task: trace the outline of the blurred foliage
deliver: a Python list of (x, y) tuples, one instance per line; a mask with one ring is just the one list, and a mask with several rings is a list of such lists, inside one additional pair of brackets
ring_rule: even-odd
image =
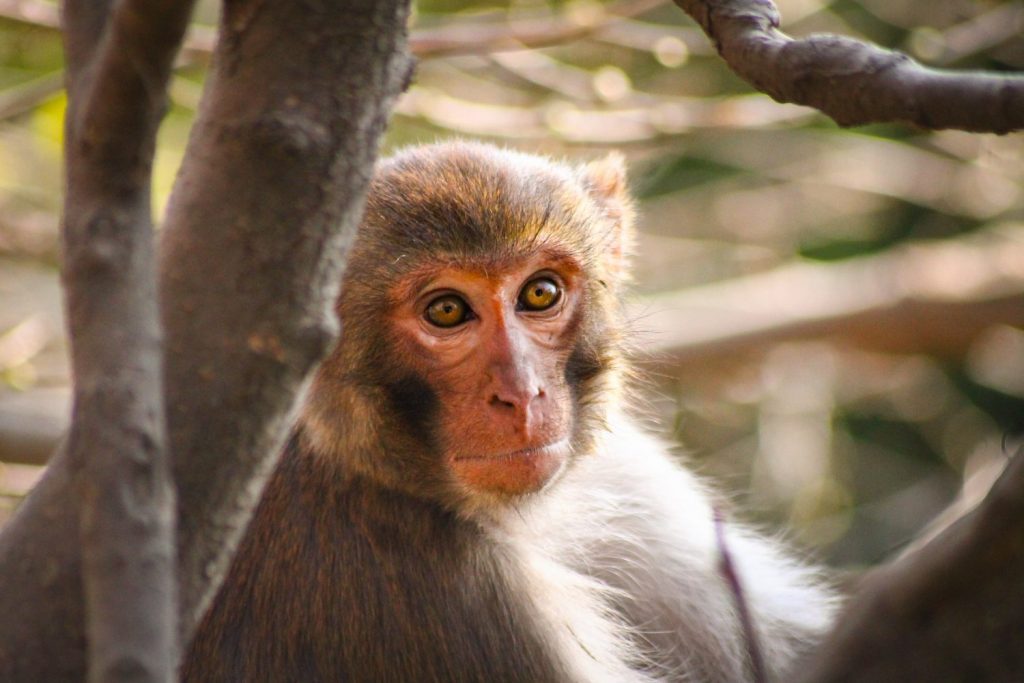
[[(641, 3), (427, 0), (417, 4), (414, 29), (446, 33), (468, 24), (511, 25), (527, 43), (539, 20), (566, 19), (587, 33), (539, 48), (492, 51), (493, 44), (421, 61), (415, 84), (399, 104), (384, 150), (454, 135), (484, 137), (506, 145), (574, 159), (592, 158), (613, 147), (625, 151), (642, 215), (636, 262), (638, 294), (680, 289), (757, 273), (802, 260), (838, 262), (925, 241), (954, 241), (985, 230), (1020, 231), (1024, 218), (1024, 137), (926, 132), (891, 124), (844, 131), (811, 110), (773, 103), (731, 74), (687, 17), (671, 3), (653, 4), (629, 19), (611, 20), (604, 9), (640, 7)], [(698, 468), (717, 481), (755, 522), (790, 524), (795, 539), (834, 562), (851, 565), (876, 562), (908, 540), (959, 491), (964, 478), (1002, 460), (1024, 429), (1024, 330), (994, 326), (969, 347), (941, 358), (921, 353), (890, 355), (819, 341), (786, 344), (697, 373), (664, 372), (645, 383), (651, 408), (661, 420), (659, 430), (682, 445)], [(0, 21), (0, 285), (14, 263), (56, 265), (63, 94), (53, 84), (61, 68), (60, 38), (52, 28), (9, 17)], [(926, 63), (950, 67), (1018, 71), (1024, 69), (1024, 1), (779, 0), (785, 30), (795, 36), (829, 30), (907, 51)], [(175, 76), (155, 166), (155, 211), (163, 211), (200, 98), (206, 67), (202, 59), (190, 59)], [(4, 357), (0, 342), (0, 384), (42, 388), (68, 382), (58, 335), (33, 354)], [(0, 292), (0, 335), (18, 323)], [(201, 1), (199, 17), (206, 26), (216, 21), (216, 3)]]

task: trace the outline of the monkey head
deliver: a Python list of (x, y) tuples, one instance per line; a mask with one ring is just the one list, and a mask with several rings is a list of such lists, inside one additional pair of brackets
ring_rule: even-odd
[(621, 353), (618, 302), (632, 227), (632, 209), (626, 193), (624, 168), (618, 155), (577, 168), (480, 144), (450, 143), (410, 149), (379, 164), (369, 189), (364, 218), (350, 253), (337, 309), (342, 325), (341, 341), (316, 375), (301, 421), (304, 433), (325, 457), (336, 458), (344, 472), (448, 505), (457, 512), (469, 513), (476, 507), (511, 502), (543, 489), (590, 446), (612, 395), (616, 394)]

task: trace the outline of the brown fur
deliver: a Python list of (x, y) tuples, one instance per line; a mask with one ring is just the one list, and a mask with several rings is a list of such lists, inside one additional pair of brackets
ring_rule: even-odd
[(509, 588), (499, 566), (505, 562), (500, 549), (485, 540), (480, 529), (438, 506), (385, 489), (361, 477), (349, 477), (341, 467), (317, 457), (297, 434), (291, 441), (251, 523), (250, 530), (233, 563), (232, 570), (193, 643), (182, 672), (184, 681), (296, 681), (439, 681), (520, 681), (527, 683), (561, 680), (545, 647), (529, 627), (530, 617), (516, 600), (508, 600)]

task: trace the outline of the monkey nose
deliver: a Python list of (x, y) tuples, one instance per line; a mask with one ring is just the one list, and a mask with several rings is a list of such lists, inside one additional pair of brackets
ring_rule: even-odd
[(518, 412), (526, 411), (530, 406), (534, 399), (543, 396), (544, 392), (541, 387), (526, 387), (513, 389), (509, 388), (496, 391), (492, 394), (489, 400), (489, 404), (498, 408), (506, 409)]
[(508, 388), (493, 393), (488, 400), (488, 404), (499, 412), (503, 418), (512, 420), (517, 431), (529, 431), (536, 420), (537, 406), (537, 399), (542, 399), (545, 393), (542, 387), (524, 387), (515, 389)]

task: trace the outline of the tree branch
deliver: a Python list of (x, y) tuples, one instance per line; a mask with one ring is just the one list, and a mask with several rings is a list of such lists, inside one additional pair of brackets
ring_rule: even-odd
[(666, 0), (619, 0), (604, 7), (596, 6), (593, 16), (575, 17), (566, 12), (536, 18), (514, 15), (505, 21), (467, 21), (453, 22), (434, 28), (419, 27), (410, 36), (410, 48), (415, 55), (424, 59), (461, 54), (474, 54), (542, 47), (576, 40), (599, 31), (615, 20), (637, 16), (663, 4)]
[[(545, 13), (541, 16), (523, 12), (510, 13), (505, 20), (463, 20), (434, 27), (420, 27), (413, 31), (409, 39), (410, 50), (417, 58), (426, 59), (461, 54), (479, 54), (505, 49), (521, 49), (525, 47), (540, 47), (569, 42), (607, 29), (619, 20), (637, 16), (663, 4), (667, 0), (619, 0), (605, 5), (588, 6), (589, 11), (580, 16), (572, 16), (568, 13)], [(60, 23), (52, 5), (36, 0), (0, 0), (0, 17), (38, 26), (57, 28)], [(183, 45), (183, 51), (193, 58), (208, 54), (215, 49), (215, 38), (205, 28), (193, 26)]]
[(161, 377), (162, 353), (157, 306), (149, 187), (156, 132), (165, 108), (165, 91), (175, 54), (189, 20), (191, 2), (120, 2), (108, 17), (109, 3), (71, 0), (64, 7), (70, 102), (67, 119), (66, 168), (67, 191), (63, 224), (64, 283), (74, 385), (72, 420), (66, 448), (71, 466), (80, 469), (80, 529), (90, 681), (170, 681), (174, 676), (178, 652), (176, 620), (174, 545), (174, 497), (165, 449), (165, 420)]
[(43, 466), (53, 458), (60, 439), (67, 430), (68, 422), (65, 405), (56, 401), (46, 400), (26, 409), (12, 408), (6, 405), (0, 405), (0, 463), (11, 463)]
[(980, 506), (919, 550), (871, 573), (850, 601), (848, 609), (839, 617), (836, 628), (798, 679), (802, 683), (834, 681), (874, 683), (953, 680), (990, 681), (1018, 681), (1024, 668), (1024, 586), (1020, 578), (1024, 570), (1024, 451), (1022, 447)]
[(905, 55), (846, 37), (822, 34), (794, 40), (778, 30), (781, 17), (771, 0), (675, 0), (704, 30), (733, 71), (757, 88), (780, 102), (812, 106), (834, 119), (841, 127), (888, 121), (901, 121), (929, 129), (953, 128), (970, 131), (1003, 133), (1024, 128), (1024, 77), (982, 72), (948, 72), (924, 67)]
[(37, 78), (25, 83), (12, 87), (0, 92), (0, 121), (4, 121), (32, 110), (59, 94), (64, 88), (65, 73), (61, 71)]
[(461, 99), (426, 86), (414, 86), (398, 105), (397, 113), (412, 117), (421, 117), (435, 125), (461, 134), (520, 140), (557, 138), (573, 144), (639, 144), (657, 140), (662, 137), (694, 132), (704, 129), (753, 128), (798, 122), (816, 115), (811, 109), (781, 108), (762, 95), (756, 93), (720, 98), (650, 97), (632, 106), (622, 105), (615, 107), (579, 106), (568, 100), (551, 103), (545, 107), (508, 106)]
[[(66, 17), (62, 20), (55, 5), (39, 0), (0, 0), (0, 16), (6, 19), (25, 23), (34, 26), (59, 29), (70, 20)], [(207, 27), (193, 24), (189, 28), (186, 36), (180, 47), (182, 53), (191, 60), (199, 60), (213, 51), (215, 40), (212, 30)], [(105, 16), (112, 0), (97, 0), (92, 7), (77, 11), (85, 13), (93, 18)]]
[(738, 355), (756, 353), (781, 342), (798, 339), (827, 338), (858, 347), (890, 353), (926, 353), (949, 358), (962, 357), (979, 334), (994, 324), (1024, 325), (1024, 234), (1019, 230), (1006, 229), (933, 244), (907, 245), (883, 254), (857, 258), (833, 264), (796, 263), (765, 272), (685, 290), (654, 295), (629, 308), (629, 315), (643, 335), (642, 347), (657, 363), (671, 366), (673, 374), (698, 372), (718, 362), (734, 363)]
[[(80, 73), (89, 68), (93, 61), (94, 54), (104, 35), (107, 25), (113, 0), (97, 0), (93, 2), (83, 2), (72, 0), (67, 0), (60, 5), (60, 24), (56, 27), (61, 29), (64, 42), (66, 68), (68, 72), (67, 82), (73, 86), (81, 80)], [(19, 3), (16, 9), (23, 11), (27, 9)]]
[(364, 195), (391, 104), (408, 82), (412, 66), (405, 49), (407, 2), (371, 0), (299, 5), (288, 0), (237, 0), (226, 5), (214, 68), (168, 211), (161, 248), (160, 281), (167, 340), (166, 373), (169, 436), (179, 490), (179, 544), (183, 635), (186, 639), (220, 581), (290, 426), (292, 407), (312, 368), (332, 344), (336, 328), (333, 307), (339, 289), (344, 252), (361, 216)]

